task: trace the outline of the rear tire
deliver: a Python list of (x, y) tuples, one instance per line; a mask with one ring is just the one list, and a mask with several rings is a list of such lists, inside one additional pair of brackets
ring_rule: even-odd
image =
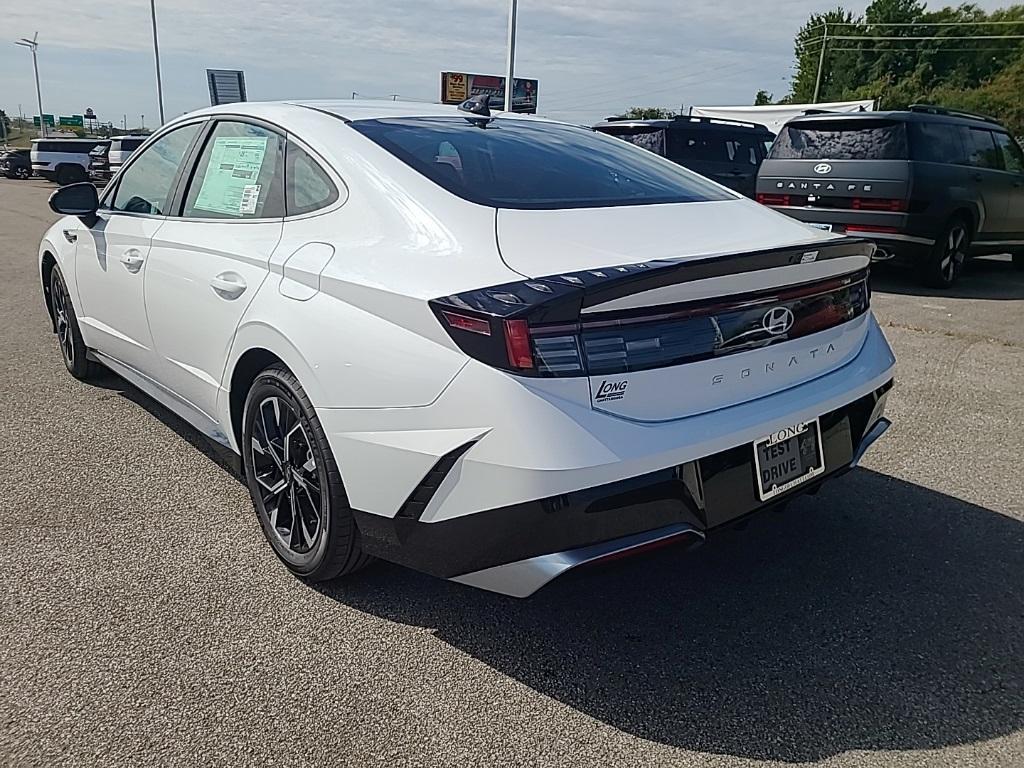
[(21, 180), (25, 180), (29, 178), (30, 174), (29, 169), (22, 167), (17, 167), (14, 172), (15, 178)]
[(368, 565), (374, 559), (361, 551), (359, 532), (334, 458), (325, 434), (309, 398), (294, 375), (282, 365), (273, 365), (259, 374), (249, 390), (243, 410), (243, 435), (241, 448), (247, 485), (264, 534), (278, 558), (297, 576), (313, 582), (324, 581), (352, 573)]
[(937, 240), (925, 263), (923, 278), (926, 285), (941, 289), (948, 289), (955, 283), (963, 268), (971, 242), (971, 230), (967, 222), (960, 218), (954, 218), (946, 225), (941, 236)]
[(59, 266), (54, 265), (50, 277), (50, 290), (52, 309), (52, 314), (58, 342), (65, 365), (70, 374), (77, 379), (85, 381), (94, 377), (98, 371), (98, 365), (87, 359), (87, 348), (83, 341), (75, 312)]

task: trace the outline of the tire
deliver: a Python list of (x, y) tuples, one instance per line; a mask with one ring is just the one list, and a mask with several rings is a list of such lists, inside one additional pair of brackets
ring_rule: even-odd
[(923, 276), (925, 284), (933, 288), (947, 289), (955, 283), (962, 270), (971, 243), (971, 230), (969, 224), (961, 218), (953, 218), (947, 224), (928, 256)]
[(66, 165), (59, 166), (56, 173), (56, 182), (61, 186), (65, 186), (70, 184), (87, 180), (87, 175), (80, 165)]
[(257, 376), (247, 395), (243, 413), (242, 455), (247, 485), (264, 534), (278, 558), (296, 575), (311, 582), (325, 581), (355, 572), (372, 562), (372, 558), (362, 553), (359, 534), (336, 463), (325, 434), (309, 398), (294, 375), (282, 365), (268, 367)]
[(64, 364), (74, 378), (85, 381), (94, 377), (98, 371), (98, 366), (87, 359), (87, 349), (82, 338), (77, 318), (60, 267), (54, 266), (50, 276), (50, 291), (54, 325), (59, 346)]
[(30, 174), (29, 169), (19, 166), (14, 171), (15, 178), (21, 180), (25, 180), (29, 178)]

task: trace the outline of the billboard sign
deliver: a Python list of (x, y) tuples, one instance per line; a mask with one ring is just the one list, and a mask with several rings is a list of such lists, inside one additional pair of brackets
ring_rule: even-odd
[[(499, 109), (503, 109), (505, 94), (505, 77), (455, 72), (441, 72), (441, 102), (447, 104), (458, 104), (471, 97), (484, 94), (491, 95), (491, 106)], [(537, 113), (538, 80), (534, 79), (515, 78), (512, 99), (512, 112)]]
[(212, 106), (246, 101), (246, 94), (243, 70), (220, 70), (206, 69), (211, 102)]
[[(46, 126), (50, 127), (54, 127), (55, 123), (55, 119), (53, 114), (44, 114), (43, 117)], [(40, 120), (39, 116), (33, 116), (33, 125), (38, 128), (40, 125)]]
[(82, 115), (74, 115), (72, 116), (59, 116), (59, 124), (63, 127), (84, 127), (84, 119)]

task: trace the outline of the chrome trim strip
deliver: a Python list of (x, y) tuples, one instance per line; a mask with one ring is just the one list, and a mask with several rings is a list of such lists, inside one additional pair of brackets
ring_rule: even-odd
[(686, 524), (675, 524), (653, 530), (571, 550), (542, 555), (457, 576), (449, 580), (517, 598), (525, 598), (567, 571), (580, 565), (614, 555), (625, 554), (631, 550), (689, 535), (704, 539), (704, 532)]
[(851, 468), (857, 467), (867, 451), (887, 430), (891, 426), (891, 422), (888, 418), (880, 417), (871, 428), (866, 432), (861, 441), (850, 464)]

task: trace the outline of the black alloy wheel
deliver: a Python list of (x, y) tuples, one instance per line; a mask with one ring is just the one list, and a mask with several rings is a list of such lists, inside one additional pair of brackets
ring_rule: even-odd
[(272, 366), (258, 376), (248, 394), (244, 409), (242, 451), (247, 484), (265, 536), (277, 555), (292, 572), (311, 581), (323, 581), (358, 570), (372, 560), (360, 550), (359, 536), (329, 444), (313, 408), (297, 379), (284, 366)]
[(938, 288), (949, 288), (955, 283), (961, 272), (969, 250), (971, 237), (969, 226), (961, 219), (953, 219), (944, 230), (942, 235), (936, 242), (926, 266), (925, 280), (928, 285)]
[(86, 380), (92, 377), (96, 371), (96, 365), (87, 359), (87, 349), (82, 338), (76, 315), (66, 285), (59, 267), (54, 265), (50, 277), (50, 290), (52, 314), (55, 331), (63, 360), (68, 371), (77, 379)]

